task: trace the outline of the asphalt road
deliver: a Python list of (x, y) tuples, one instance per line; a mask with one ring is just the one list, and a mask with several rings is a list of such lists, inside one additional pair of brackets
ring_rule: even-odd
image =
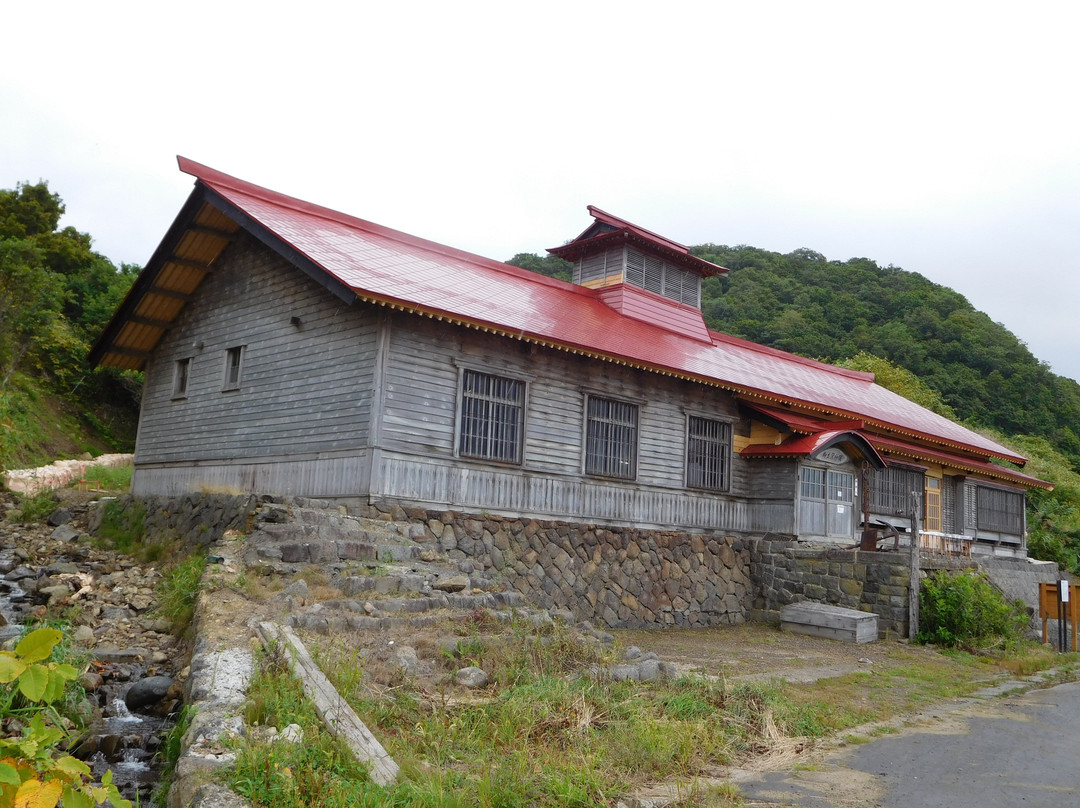
[(821, 765), (758, 775), (738, 783), (748, 806), (797, 806), (805, 808), (987, 808), (1080, 808), (1080, 683), (1069, 683), (1005, 698), (983, 698), (896, 734), (829, 753)]

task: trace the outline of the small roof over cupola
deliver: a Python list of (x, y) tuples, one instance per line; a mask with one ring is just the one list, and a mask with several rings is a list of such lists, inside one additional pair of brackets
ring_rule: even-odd
[(559, 247), (549, 248), (547, 252), (574, 263), (583, 255), (619, 242), (633, 243), (678, 265), (693, 270), (703, 278), (729, 273), (728, 269), (692, 255), (687, 247), (604, 211), (593, 205), (586, 207), (594, 222), (573, 240)]
[(573, 283), (596, 290), (604, 303), (622, 314), (710, 344), (712, 340), (701, 313), (701, 286), (702, 278), (727, 273), (726, 269), (692, 255), (687, 247), (590, 205), (587, 209), (595, 221), (574, 240), (549, 252), (573, 263)]

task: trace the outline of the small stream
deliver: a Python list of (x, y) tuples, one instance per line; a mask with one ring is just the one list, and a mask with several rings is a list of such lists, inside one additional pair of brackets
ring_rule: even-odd
[(108, 770), (112, 769), (114, 780), (124, 797), (141, 806), (153, 805), (152, 792), (160, 776), (161, 765), (155, 756), (162, 743), (162, 736), (173, 723), (169, 718), (130, 712), (124, 700), (124, 694), (143, 673), (141, 666), (136, 666), (129, 681), (109, 681), (96, 692), (103, 717), (91, 727), (87, 736), (75, 751), (76, 756), (81, 757), (90, 765), (95, 777), (99, 778)]
[[(87, 762), (97, 780), (108, 770), (113, 771), (113, 781), (123, 796), (142, 808), (155, 805), (152, 798), (153, 790), (160, 778), (161, 764), (156, 755), (165, 734), (173, 724), (174, 718), (129, 711), (124, 698), (128, 690), (147, 673), (144, 663), (127, 661), (108, 661), (108, 654), (99, 654), (104, 660), (91, 662), (90, 670), (101, 675), (100, 686), (86, 692), (87, 698), (100, 712), (100, 718), (92, 723), (81, 738), (69, 747), (69, 753)], [(16, 582), (0, 575), (0, 643), (17, 636), (25, 630), (22, 623), (28, 610), (33, 606), (32, 600)], [(10, 549), (0, 550), (0, 570), (11, 570), (19, 563)]]

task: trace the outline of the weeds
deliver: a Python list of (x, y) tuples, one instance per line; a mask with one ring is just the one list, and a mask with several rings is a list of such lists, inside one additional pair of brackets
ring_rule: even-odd
[(194, 613), (195, 601), (207, 560), (204, 555), (194, 554), (165, 569), (156, 589), (157, 601), (155, 612), (172, 623), (172, 632), (176, 635), (183, 635), (190, 626)]
[(94, 466), (85, 470), (84, 478), (95, 485), (98, 489), (111, 492), (128, 492), (130, 488), (133, 472), (133, 467), (129, 465), (115, 467), (105, 466)]
[(140, 502), (133, 501), (125, 505), (120, 499), (104, 503), (101, 523), (97, 532), (100, 540), (110, 543), (112, 548), (120, 552), (131, 554), (142, 544), (145, 532), (146, 506)]
[(12, 513), (12, 520), (22, 524), (38, 523), (43, 522), (58, 507), (58, 501), (53, 491), (49, 490), (44, 490), (32, 495), (25, 495), (21, 497), (19, 508)]

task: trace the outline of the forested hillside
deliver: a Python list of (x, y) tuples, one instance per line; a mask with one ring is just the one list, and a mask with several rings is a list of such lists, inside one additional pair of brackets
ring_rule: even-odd
[(908, 370), (940, 394), (961, 420), (977, 426), (993, 427), (1009, 434), (1030, 434), (1045, 437), (1080, 468), (1080, 386), (1073, 380), (1058, 376), (1036, 358), (1014, 334), (971, 306), (965, 297), (914, 272), (892, 267), (882, 268), (866, 257), (834, 262), (805, 248), (786, 255), (744, 246), (730, 247), (708, 244), (693, 249), (694, 254), (731, 269), (728, 277), (707, 280), (702, 307), (711, 328), (799, 354), (836, 362), (864, 352), (887, 359)]
[(139, 268), (127, 265), (117, 267), (92, 249), (91, 237), (70, 227), (58, 228), (65, 205), (43, 182), (34, 185), (20, 184), (15, 190), (0, 190), (0, 465), (9, 468), (50, 462), (58, 457), (115, 450), (130, 450), (133, 443), (141, 381), (136, 375), (90, 370), (86, 357), (90, 346), (134, 280)]

